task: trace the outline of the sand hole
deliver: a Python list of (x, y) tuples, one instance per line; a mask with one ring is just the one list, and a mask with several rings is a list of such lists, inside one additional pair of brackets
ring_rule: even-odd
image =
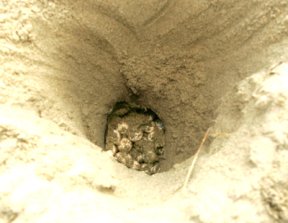
[(105, 135), (105, 150), (111, 150), (113, 155), (117, 161), (132, 169), (139, 171), (143, 171), (150, 175), (154, 174), (160, 171), (160, 165), (165, 159), (165, 130), (163, 122), (160, 119), (155, 112), (148, 108), (139, 105), (126, 103), (127, 102), (117, 102), (112, 111), (107, 118), (107, 125)]

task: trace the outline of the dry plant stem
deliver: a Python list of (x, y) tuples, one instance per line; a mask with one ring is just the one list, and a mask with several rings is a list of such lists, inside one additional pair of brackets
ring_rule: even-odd
[(187, 185), (191, 176), (197, 160), (199, 156), (201, 150), (208, 136), (210, 128), (208, 128), (205, 134), (197, 151), (196, 154), (195, 154), (191, 164), (185, 180), (183, 187), (183, 189), (186, 189), (187, 187)]

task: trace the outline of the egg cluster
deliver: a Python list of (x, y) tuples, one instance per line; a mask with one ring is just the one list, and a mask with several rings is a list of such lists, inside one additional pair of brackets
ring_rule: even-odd
[(116, 159), (119, 162), (130, 168), (140, 171), (144, 171), (148, 174), (151, 175), (159, 172), (160, 166), (160, 162), (164, 157), (164, 128), (162, 122), (149, 114), (140, 114), (135, 112), (131, 112), (123, 117), (113, 117), (108, 124), (108, 129), (106, 139), (106, 149), (112, 150), (113, 155)]

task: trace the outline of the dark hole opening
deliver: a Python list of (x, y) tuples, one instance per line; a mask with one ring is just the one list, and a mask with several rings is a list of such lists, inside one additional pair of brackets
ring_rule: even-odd
[(165, 128), (163, 123), (158, 116), (152, 109), (133, 103), (129, 103), (121, 101), (116, 103), (112, 110), (107, 117), (107, 123), (105, 133), (105, 150), (111, 150), (113, 155), (117, 161), (132, 169), (140, 171), (144, 171), (148, 174), (152, 175), (160, 171), (160, 162), (165, 159)]

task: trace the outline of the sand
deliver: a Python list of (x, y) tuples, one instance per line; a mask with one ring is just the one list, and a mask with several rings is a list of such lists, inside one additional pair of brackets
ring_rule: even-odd
[[(189, 222), (202, 223), (217, 222), (288, 222), (288, 161), (288, 71), (287, 54), (288, 2), (279, 0), (232, 1), (224, 0), (213, 1), (179, 0), (102, 1), (98, 0), (79, 1), (63, 0), (54, 1), (18, 0), (3, 0), (0, 4), (0, 212), (0, 222), (98, 222)], [(116, 161), (111, 153), (103, 150), (107, 116), (118, 101), (138, 104), (155, 111), (165, 126), (165, 164), (162, 172), (150, 176), (144, 173), (129, 169)], [(208, 127), (210, 131), (186, 188), (182, 188), (194, 155)]]

